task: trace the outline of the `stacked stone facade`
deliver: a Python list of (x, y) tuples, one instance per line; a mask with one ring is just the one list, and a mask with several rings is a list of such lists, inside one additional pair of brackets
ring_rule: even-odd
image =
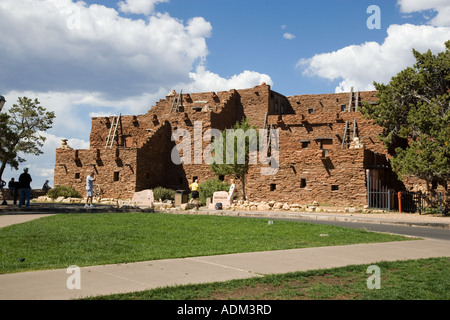
[[(311, 203), (315, 201), (322, 204), (339, 205), (365, 205), (367, 195), (366, 178), (369, 173), (384, 179), (383, 184), (396, 189), (401, 187), (389, 169), (389, 157), (378, 137), (382, 129), (363, 117), (358, 110), (363, 102), (376, 103), (376, 92), (305, 95), (286, 97), (271, 90), (270, 86), (264, 84), (249, 89), (218, 92), (180, 94), (173, 92), (158, 102), (145, 115), (121, 116), (114, 139), (106, 145), (114, 130), (114, 117), (93, 117), (90, 139), (90, 148), (86, 150), (74, 150), (65, 145), (56, 150), (55, 185), (70, 185), (84, 194), (85, 178), (93, 170), (97, 175), (96, 184), (101, 186), (103, 197), (111, 198), (130, 199), (136, 192), (161, 186), (177, 190), (186, 190), (196, 176), (202, 182), (217, 177), (204, 161), (196, 162), (194, 156), (199, 148), (203, 150), (212, 143), (202, 138), (209, 129), (223, 130), (231, 127), (237, 122), (247, 117), (252, 124), (261, 129), (279, 129), (279, 166), (274, 175), (261, 175), (261, 164), (252, 164), (246, 181), (247, 198), (253, 201), (272, 200), (296, 203)], [(171, 136), (179, 128), (189, 133), (191, 140), (191, 163), (176, 164), (172, 160), (173, 149), (182, 142), (183, 138), (174, 141)], [(348, 123), (348, 137), (343, 136)], [(359, 139), (356, 144), (352, 139), (354, 135)]]

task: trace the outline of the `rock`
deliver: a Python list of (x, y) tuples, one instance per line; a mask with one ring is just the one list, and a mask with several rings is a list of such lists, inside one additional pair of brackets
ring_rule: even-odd
[(277, 202), (273, 205), (273, 209), (281, 209), (283, 206), (284, 205), (278, 202)]
[(285, 204), (284, 203), (282, 207), (283, 209), (284, 210), (290, 210), (290, 206), (286, 203)]
[(268, 206), (272, 208), (276, 202), (274, 201), (270, 201), (268, 204)]
[(268, 204), (262, 203), (258, 205), (257, 208), (258, 211), (269, 211), (271, 208)]

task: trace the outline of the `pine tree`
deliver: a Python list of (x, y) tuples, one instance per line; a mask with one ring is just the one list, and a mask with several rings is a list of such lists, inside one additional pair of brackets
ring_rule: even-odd
[(0, 181), (7, 164), (17, 170), (20, 163), (26, 160), (19, 155), (28, 154), (39, 155), (43, 153), (40, 149), (43, 145), (46, 139), (41, 133), (51, 128), (55, 116), (53, 112), (48, 112), (44, 107), (40, 106), (40, 102), (37, 99), (33, 100), (26, 97), (18, 97), (18, 104), (14, 104), (7, 113), (0, 113)]
[(445, 43), (446, 50), (435, 55), (430, 50), (423, 54), (413, 50), (416, 61), (413, 67), (409, 67), (394, 76), (388, 85), (374, 83), (379, 101), (376, 105), (365, 104), (361, 112), (373, 119), (375, 123), (383, 127), (383, 132), (380, 138), (393, 153), (392, 166), (394, 171), (401, 178), (413, 175), (428, 181), (450, 179), (450, 40)]

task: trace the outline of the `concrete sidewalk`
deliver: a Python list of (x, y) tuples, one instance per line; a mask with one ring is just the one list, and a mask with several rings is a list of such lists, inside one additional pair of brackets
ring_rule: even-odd
[[(375, 264), (381, 261), (389, 261), (439, 257), (450, 257), (450, 241), (430, 240), (431, 239), (409, 241), (299, 249), (189, 258), (152, 261), (114, 265), (96, 266), (80, 268), (81, 289), (68, 289), (67, 282), (74, 275), (65, 269), (8, 274), (0, 275), (0, 300), (65, 300), (91, 296), (138, 291), (167, 286), (212, 282), (263, 276), (263, 275), (315, 269), (322, 269), (361, 264)], [(362, 215), (310, 213), (227, 212), (198, 211), (200, 212), (172, 212), (187, 214), (207, 214), (283, 218), (307, 218), (313, 220), (333, 220), (361, 222), (392, 223), (449, 228), (449, 217), (438, 218), (434, 217), (389, 214), (385, 215)], [(19, 213), (0, 215), (0, 227), (49, 216), (52, 212), (44, 213), (35, 211), (24, 215)]]
[(80, 269), (80, 281), (81, 289), (68, 289), (67, 282), (71, 283), (71, 277), (75, 275), (64, 269), (0, 275), (0, 300), (65, 300), (91, 296), (138, 291), (167, 286), (204, 283), (256, 277), (272, 274), (321, 269), (361, 264), (376, 264), (377, 262), (437, 257), (450, 257), (450, 242), (435, 240), (414, 240), (409, 241), (313, 248), (260, 252), (166, 260), (150, 261), (135, 263), (86, 267)]

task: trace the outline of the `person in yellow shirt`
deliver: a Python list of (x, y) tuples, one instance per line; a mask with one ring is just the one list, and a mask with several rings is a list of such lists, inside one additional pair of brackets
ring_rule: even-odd
[(197, 205), (198, 208), (199, 190), (198, 179), (196, 179), (189, 187), (191, 191), (191, 198), (190, 203), (195, 202)]

